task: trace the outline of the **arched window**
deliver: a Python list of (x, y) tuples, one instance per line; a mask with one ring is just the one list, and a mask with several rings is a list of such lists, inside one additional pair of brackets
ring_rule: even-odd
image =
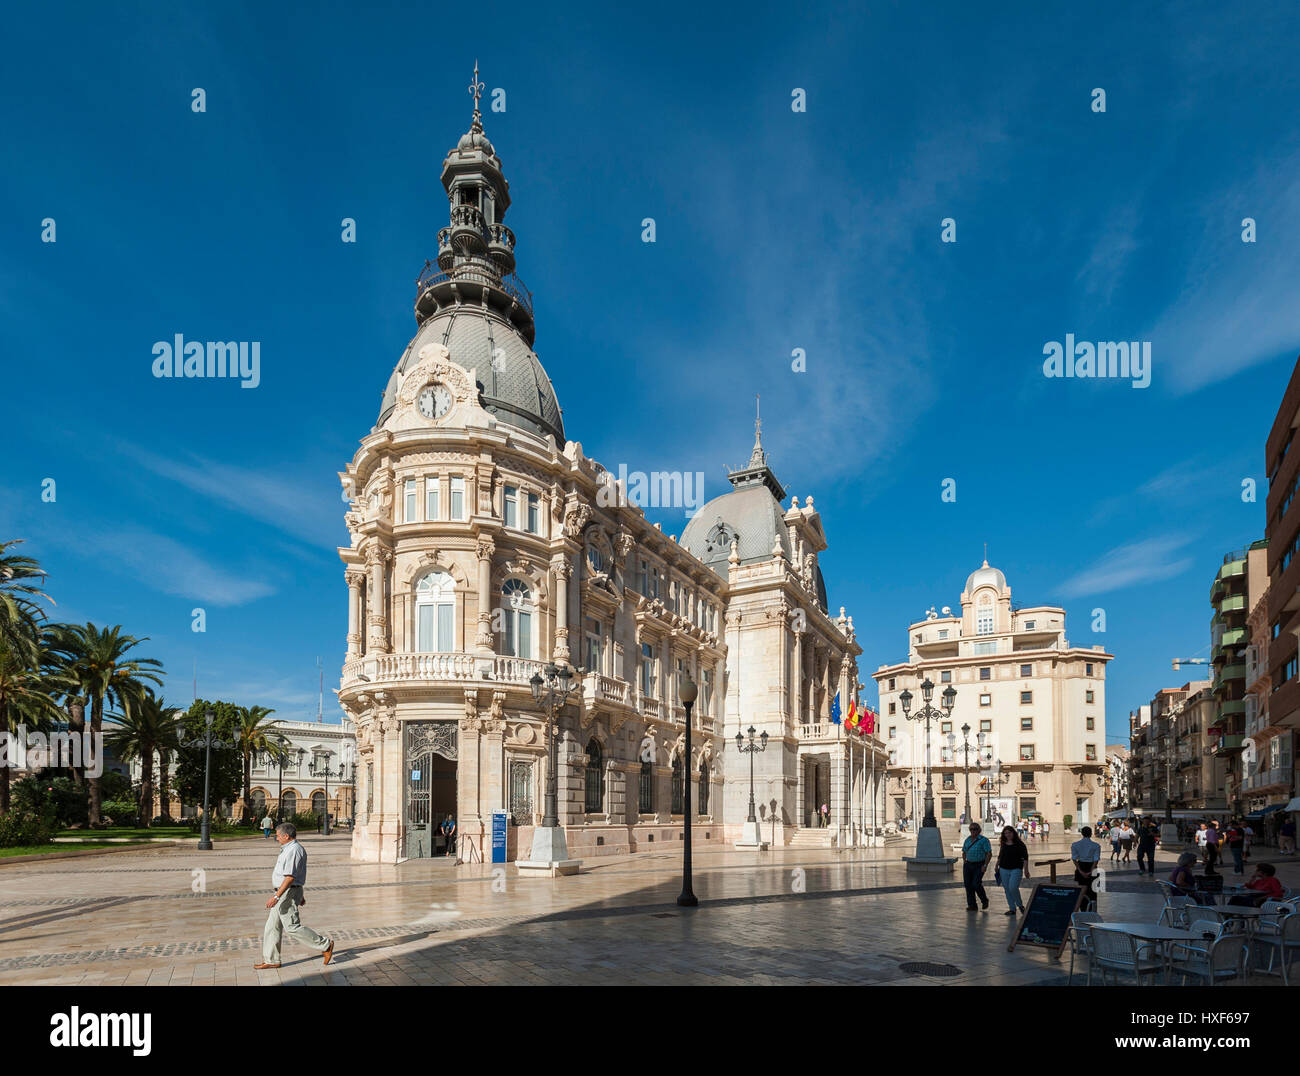
[(297, 797), (295, 792), (291, 791), (284, 792), (280, 804), (280, 813), (283, 818), (288, 818), (297, 812)]
[(653, 799), (653, 779), (652, 766), (650, 762), (642, 761), (639, 779), (639, 813), (650, 813), (654, 812)]
[(587, 813), (600, 813), (603, 808), (603, 762), (600, 744), (593, 738), (588, 744), (586, 752), (588, 759), (586, 770), (585, 809)]
[(501, 643), (503, 655), (532, 659), (532, 592), (522, 580), (512, 578), (505, 581), (501, 589), (504, 623)]
[(251, 797), (251, 809), (256, 821), (260, 822), (261, 818), (265, 816), (266, 810), (266, 795), (265, 791), (259, 789), (253, 791)]
[(318, 816), (324, 816), (326, 809), (326, 798), (324, 792), (315, 792), (312, 797), (312, 812)]
[(702, 761), (699, 769), (698, 814), (703, 815), (708, 814), (709, 785), (709, 769), (707, 761)]
[(416, 651), (421, 652), (446, 652), (454, 649), (454, 627), (455, 587), (452, 577), (447, 572), (436, 571), (425, 574), (415, 587), (415, 623)]
[(673, 757), (671, 780), (671, 814), (683, 814), (683, 766), (682, 757), (680, 753)]

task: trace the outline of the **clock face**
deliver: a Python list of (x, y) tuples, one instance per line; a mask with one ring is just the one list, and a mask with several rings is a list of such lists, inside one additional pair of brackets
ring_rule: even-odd
[(424, 388), (417, 398), (417, 405), (420, 412), (424, 417), (432, 419), (441, 418), (450, 410), (452, 402), (451, 394), (447, 387), (441, 384), (434, 383)]

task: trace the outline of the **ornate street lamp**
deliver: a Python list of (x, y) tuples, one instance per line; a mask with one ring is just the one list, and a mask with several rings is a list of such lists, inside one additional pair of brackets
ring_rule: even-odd
[(341, 762), (338, 770), (330, 769), (329, 760), (332, 752), (325, 752), (323, 756), (324, 762), (320, 763), (315, 756), (308, 773), (314, 777), (323, 777), (325, 782), (325, 804), (323, 828), (323, 835), (327, 837), (331, 834), (329, 818), (329, 779), (338, 777), (346, 782), (348, 769), (346, 763)]
[(942, 694), (942, 711), (930, 705), (935, 685), (927, 678), (921, 685), (923, 706), (913, 714), (911, 710), (913, 696), (906, 688), (900, 696), (905, 718), (912, 721), (925, 721), (925, 816), (917, 836), (915, 857), (904, 857), (909, 872), (950, 871), (955, 860), (945, 855), (937, 821), (934, 814), (930, 725), (933, 720), (950, 717), (956, 698), (956, 690), (950, 684)]
[(573, 672), (572, 667), (549, 662), (542, 671), (546, 676), (536, 672), (529, 681), (534, 699), (547, 715), (550, 740), (545, 789), (544, 815), (541, 826), (535, 829), (529, 860), (517, 863), (521, 873), (545, 873), (550, 875), (576, 873), (578, 862), (569, 859), (565, 835), (558, 818), (557, 785), (557, 747), (559, 714), (573, 689)]
[(683, 864), (683, 888), (677, 900), (678, 906), (698, 907), (698, 900), (693, 892), (692, 886), (691, 771), (691, 739), (692, 711), (699, 689), (688, 673), (679, 681), (678, 693), (685, 712), (685, 755), (683, 762), (684, 853)]
[(762, 842), (759, 835), (754, 788), (754, 754), (760, 751), (765, 751), (768, 741), (768, 734), (765, 730), (755, 739), (755, 727), (748, 727), (748, 744), (743, 733), (738, 731), (736, 735), (737, 751), (749, 754), (750, 762), (750, 780), (749, 809), (744, 834), (740, 846), (746, 847), (760, 846)]
[(184, 747), (189, 748), (203, 747), (205, 751), (205, 772), (202, 821), (198, 850), (211, 850), (213, 846), (210, 835), (210, 767), (211, 751), (214, 746), (220, 749), (232, 749), (234, 745), (214, 737), (213, 730), (216, 713), (209, 707), (204, 714), (205, 731), (203, 736), (182, 742)]
[[(968, 822), (972, 819), (969, 792), (969, 753), (970, 749), (969, 736), (970, 726), (964, 723), (961, 727), (964, 758), (963, 768), (964, 772), (965, 799), (964, 804), (964, 816)], [(950, 732), (947, 736), (948, 745), (955, 755), (956, 735)], [(977, 742), (982, 746), (984, 733), (979, 733)]]

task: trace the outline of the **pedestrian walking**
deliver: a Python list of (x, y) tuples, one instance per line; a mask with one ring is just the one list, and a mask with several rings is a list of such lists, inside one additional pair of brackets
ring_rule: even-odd
[(263, 939), (263, 963), (253, 965), (256, 971), (279, 968), (282, 937), (286, 934), (299, 943), (323, 953), (325, 966), (330, 964), (334, 953), (334, 941), (319, 934), (301, 922), (299, 908), (307, 903), (304, 893), (307, 871), (307, 852), (297, 840), (295, 827), (289, 823), (281, 823), (276, 829), (276, 839), (282, 848), (271, 877), (275, 895), (266, 901), (266, 907), (270, 912), (265, 925)]
[(441, 832), (445, 839), (446, 849), (444, 855), (449, 856), (453, 854), (455, 840), (456, 824), (452, 816), (448, 814), (440, 826)]
[(828, 826), (829, 822), (829, 805), (824, 803), (821, 806), (820, 826), (824, 828)]
[(1294, 854), (1296, 849), (1296, 825), (1292, 817), (1288, 817), (1282, 824), (1280, 828), (1280, 853), (1288, 855)]
[(1240, 875), (1244, 873), (1244, 849), (1245, 835), (1241, 823), (1234, 819), (1230, 821), (1224, 832), (1223, 839), (1233, 860), (1233, 872)]
[(1137, 862), (1140, 875), (1144, 870), (1144, 859), (1146, 864), (1145, 870), (1148, 875), (1153, 877), (1155, 872), (1155, 863), (1154, 859), (1157, 840), (1157, 831), (1154, 822), (1148, 821), (1142, 826), (1137, 838)]
[(263, 830), (264, 835), (264, 839), (269, 839), (275, 824), (268, 811), (261, 821), (260, 825)]
[(1131, 861), (1131, 852), (1135, 833), (1126, 819), (1122, 824), (1119, 831), (1120, 842), (1120, 846), (1122, 857), (1121, 862), (1128, 863)]
[(1214, 875), (1218, 873), (1214, 868), (1220, 857), (1220, 837), (1217, 820), (1211, 820), (1205, 834), (1206, 875)]
[(1243, 859), (1249, 862), (1251, 848), (1254, 842), (1255, 833), (1248, 821), (1242, 824), (1242, 830), (1244, 835), (1243, 850)]
[(1111, 846), (1111, 854), (1110, 858), (1112, 862), (1118, 862), (1120, 857), (1120, 831), (1119, 827), (1112, 827), (1109, 834), (1109, 838)]
[(1092, 829), (1085, 825), (1081, 830), (1081, 839), (1071, 844), (1071, 858), (1075, 867), (1074, 881), (1086, 891), (1080, 910), (1091, 911), (1096, 909), (1097, 899), (1095, 887), (1096, 872), (1099, 866), (1101, 855), (1101, 846), (1091, 839)]
[(985, 911), (990, 906), (982, 880), (992, 857), (992, 848), (987, 838), (982, 835), (981, 826), (977, 823), (970, 823), (970, 836), (965, 839), (962, 846), (963, 878), (969, 912), (976, 910), (976, 897)]
[(1025, 909), (1020, 897), (1019, 887), (1022, 876), (1027, 878), (1029, 874), (1029, 851), (1013, 827), (1005, 826), (1001, 833), (995, 877), (995, 882), (1002, 884), (1008, 905), (1007, 916), (1014, 916), (1019, 909), (1022, 913)]

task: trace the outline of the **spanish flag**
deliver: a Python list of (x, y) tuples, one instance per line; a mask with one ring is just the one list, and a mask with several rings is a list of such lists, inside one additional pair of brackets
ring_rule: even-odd
[(856, 726), (859, 719), (858, 714), (856, 700), (851, 698), (849, 705), (845, 725), (846, 729), (852, 729)]

